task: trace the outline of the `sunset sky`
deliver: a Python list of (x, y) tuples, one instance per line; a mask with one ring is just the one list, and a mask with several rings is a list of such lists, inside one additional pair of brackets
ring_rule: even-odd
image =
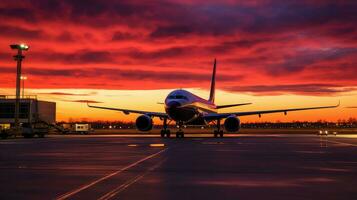
[(89, 109), (83, 102), (89, 100), (98, 105), (155, 111), (164, 111), (163, 106), (159, 104), (172, 89), (183, 88), (207, 98), (214, 57), (218, 59), (217, 84), (217, 104), (253, 102), (249, 106), (227, 109), (221, 111), (260, 110), (337, 104), (341, 99), (341, 106), (337, 109), (289, 113), (287, 117), (282, 114), (263, 115), (261, 119), (256, 116), (242, 117), (243, 122), (250, 121), (335, 120), (357, 117), (357, 109), (347, 108), (357, 106), (357, 2), (353, 0), (332, 1), (326, 0), (274, 0), (235, 1), (187, 0), (148, 1), (126, 0), (115, 1), (85, 0), (57, 0), (50, 1), (0, 0), (0, 94), (14, 95), (16, 65), (12, 58), (13, 52), (8, 45), (15, 42), (26, 42), (30, 47), (23, 64), (23, 72), (28, 78), (25, 83), (26, 94), (38, 95), (39, 99), (57, 102), (57, 120), (79, 119), (84, 118), (92, 120), (134, 120), (138, 115), (125, 115), (116, 112)]

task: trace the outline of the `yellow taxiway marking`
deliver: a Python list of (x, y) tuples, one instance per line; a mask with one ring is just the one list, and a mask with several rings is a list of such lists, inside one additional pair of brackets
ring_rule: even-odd
[(83, 185), (78, 188), (74, 190), (64, 194), (55, 199), (59, 200), (63, 200), (68, 198), (90, 187), (94, 185), (111, 177), (121, 173), (122, 172), (143, 162), (156, 156), (162, 153), (168, 149), (169, 148), (167, 148), (155, 153), (150, 155), (123, 168), (117, 171), (111, 173), (103, 177), (93, 181), (87, 184)]
[(166, 145), (164, 144), (150, 144), (150, 147), (164, 147)]
[(336, 137), (343, 138), (351, 138), (356, 139), (357, 138), (357, 134), (340, 134), (335, 136), (338, 136)]
[(357, 147), (357, 144), (354, 144), (342, 142), (328, 140), (326, 141), (329, 142), (337, 144), (343, 144), (344, 145)]

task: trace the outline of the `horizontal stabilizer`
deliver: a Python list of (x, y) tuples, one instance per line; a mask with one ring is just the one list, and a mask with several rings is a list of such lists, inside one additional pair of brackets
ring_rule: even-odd
[(253, 103), (242, 103), (240, 104), (236, 104), (224, 105), (220, 105), (216, 107), (218, 109), (231, 107), (240, 106), (249, 105)]

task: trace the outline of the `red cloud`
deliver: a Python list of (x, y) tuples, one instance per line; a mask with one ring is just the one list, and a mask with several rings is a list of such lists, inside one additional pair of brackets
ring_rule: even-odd
[(353, 90), (357, 84), (357, 12), (357, 3), (352, 1), (271, 1), (261, 0), (249, 2), (241, 1), (178, 1), (144, 2), (140, 1), (56, 0), (49, 2), (27, 0), (19, 2), (5, 0), (0, 7), (0, 47), (0, 87), (14, 87), (15, 62), (11, 59), (13, 52), (7, 47), (10, 43), (21, 41), (28, 42), (31, 47), (25, 58), (23, 67), (24, 73), (31, 75), (26, 86), (36, 88), (90, 88), (113, 89), (152, 89), (182, 87), (206, 87), (209, 82), (213, 59), (218, 58), (218, 76), (220, 80), (218, 87), (239, 92), (266, 93), (281, 93), (286, 92), (302, 94), (323, 95), (335, 94), (347, 90)]

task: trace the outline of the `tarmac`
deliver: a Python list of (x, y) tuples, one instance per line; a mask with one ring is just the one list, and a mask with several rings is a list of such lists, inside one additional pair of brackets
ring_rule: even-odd
[(73, 135), (63, 136), (57, 135), (44, 138), (0, 140), (0, 199), (146, 199), (168, 199), (172, 200), (195, 199), (272, 199), (277, 200), (282, 199), (357, 199), (357, 134), (320, 136), (312, 134), (287, 134), (282, 133), (276, 134), (231, 135), (225, 138), (212, 138), (206, 135), (192, 135), (183, 139), (164, 139), (154, 135), (99, 135), (77, 136)]

